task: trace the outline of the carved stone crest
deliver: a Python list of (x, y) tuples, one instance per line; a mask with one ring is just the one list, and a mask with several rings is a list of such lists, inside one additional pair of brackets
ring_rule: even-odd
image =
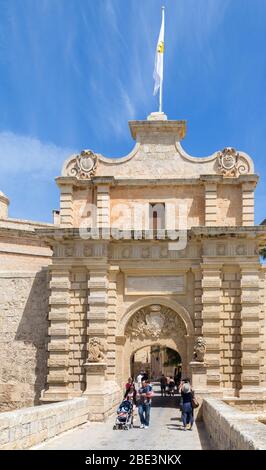
[(202, 337), (197, 337), (194, 348), (193, 359), (197, 362), (204, 362), (204, 356), (206, 352), (206, 340)]
[(102, 362), (105, 358), (105, 349), (103, 344), (100, 338), (94, 337), (93, 337), (89, 339), (88, 354), (88, 361), (91, 362), (97, 362), (95, 363)]
[(126, 329), (126, 333), (133, 337), (157, 339), (160, 337), (176, 336), (181, 333), (185, 334), (184, 327), (181, 320), (177, 314), (169, 308), (159, 305), (150, 305), (150, 306), (139, 310), (133, 317)]
[(76, 156), (74, 163), (70, 168), (68, 172), (69, 176), (75, 176), (81, 179), (90, 179), (94, 174), (96, 170), (97, 162), (97, 156), (90, 150), (83, 150), (80, 154)]
[(219, 151), (217, 155), (218, 169), (220, 173), (227, 177), (237, 177), (238, 175), (248, 173), (249, 167), (247, 162), (234, 148), (230, 147), (226, 147), (221, 151)]

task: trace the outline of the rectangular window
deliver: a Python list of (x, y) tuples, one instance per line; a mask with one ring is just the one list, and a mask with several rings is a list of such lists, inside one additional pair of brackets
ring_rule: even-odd
[(165, 203), (150, 203), (149, 206), (149, 211), (150, 229), (155, 231), (158, 230), (164, 230), (165, 228)]

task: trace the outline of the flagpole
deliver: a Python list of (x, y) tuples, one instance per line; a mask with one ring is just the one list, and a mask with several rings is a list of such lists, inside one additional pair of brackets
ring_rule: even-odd
[[(163, 77), (162, 75), (162, 80), (160, 85), (159, 100), (159, 112), (162, 113), (162, 108), (163, 88)], [(162, 22), (164, 25), (164, 14), (165, 8), (166, 7), (162, 6)], [(163, 51), (162, 58), (162, 63), (164, 60), (164, 53)], [(162, 64), (162, 68), (163, 70), (163, 65), (165, 64)]]

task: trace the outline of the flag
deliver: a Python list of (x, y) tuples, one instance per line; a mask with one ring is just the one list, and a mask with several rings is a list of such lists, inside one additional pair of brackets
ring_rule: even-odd
[(162, 86), (163, 78), (163, 65), (164, 43), (164, 9), (162, 9), (162, 20), (161, 27), (158, 40), (155, 57), (155, 63), (154, 68), (153, 77), (155, 81), (153, 94), (156, 95), (158, 91), (158, 89)]

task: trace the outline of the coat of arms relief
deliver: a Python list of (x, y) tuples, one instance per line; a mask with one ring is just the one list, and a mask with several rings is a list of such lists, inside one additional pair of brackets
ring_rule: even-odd
[(143, 339), (149, 338), (155, 340), (164, 337), (184, 336), (186, 332), (185, 326), (176, 312), (166, 307), (159, 305), (151, 305), (148, 307), (143, 308), (136, 312), (126, 328), (126, 334), (133, 338), (137, 337)]
[(242, 174), (246, 174), (249, 172), (249, 168), (248, 161), (237, 151), (231, 147), (227, 147), (217, 153), (217, 158), (218, 168), (218, 172), (227, 177), (237, 177)]
[(66, 176), (74, 176), (80, 179), (90, 179), (95, 173), (97, 165), (97, 155), (90, 150), (83, 150), (80, 154), (75, 156), (68, 164), (66, 170)]

